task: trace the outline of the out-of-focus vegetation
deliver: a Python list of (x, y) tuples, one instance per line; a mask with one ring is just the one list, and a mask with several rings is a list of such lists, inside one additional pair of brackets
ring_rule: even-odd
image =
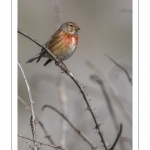
[[(132, 122), (128, 120), (122, 111), (126, 111), (132, 121), (132, 86), (128, 80), (124, 72), (113, 63), (113, 62), (104, 55), (107, 54), (127, 70), (130, 76), (132, 76), (132, 1), (118, 0), (105, 1), (101, 0), (87, 0), (85, 1), (75, 0), (18, 0), (18, 28), (27, 33), (39, 41), (44, 44), (62, 23), (70, 21), (76, 22), (81, 29), (79, 32), (79, 41), (77, 49), (73, 56), (64, 62), (70, 71), (75, 74), (75, 75), (82, 85), (86, 86), (84, 90), (88, 93), (88, 98), (92, 99), (91, 104), (96, 109), (95, 112), (100, 122), (104, 122), (102, 129), (105, 139), (109, 144), (113, 143), (117, 133), (104, 96), (103, 92), (99, 86), (90, 79), (91, 74), (96, 74), (103, 80), (116, 116), (119, 125), (120, 121), (123, 125), (122, 138), (124, 149), (132, 149)], [(85, 111), (86, 105), (76, 85), (64, 74), (62, 74), (60, 68), (56, 66), (53, 61), (44, 68), (43, 63), (47, 60), (43, 57), (39, 63), (34, 62), (30, 64), (26, 64), (27, 60), (39, 52), (42, 49), (28, 39), (18, 34), (18, 59), (21, 63), (29, 83), (33, 97), (35, 113), (42, 122), (50, 135), (57, 145), (60, 145), (61, 123), (61, 117), (51, 110), (46, 109), (42, 111), (42, 105), (49, 104), (61, 111), (59, 87), (58, 84), (61, 79), (64, 83), (64, 89), (67, 100), (67, 116), (71, 122), (73, 122), (76, 127), (86, 135), (99, 147), (102, 145), (99, 136), (93, 133), (94, 123), (90, 113)], [(30, 114), (20, 102), (18, 102), (18, 133), (32, 138), (30, 123)], [(67, 130), (65, 134), (66, 142), (66, 148), (69, 149), (86, 150), (91, 149), (89, 145), (82, 140), (76, 132), (67, 124)], [(18, 95), (27, 103), (29, 103), (27, 89), (23, 77), (18, 69)], [(38, 124), (37, 125), (37, 139), (47, 143), (49, 142)], [(26, 150), (31, 148), (26, 143), (25, 139), (18, 138), (18, 150)], [(53, 148), (42, 146), (40, 146), (40, 149), (48, 150)], [(121, 150), (120, 144), (118, 143), (114, 150)], [(90, 68), (87, 62), (93, 63), (94, 67)], [(118, 99), (123, 107), (123, 109), (117, 101)]]

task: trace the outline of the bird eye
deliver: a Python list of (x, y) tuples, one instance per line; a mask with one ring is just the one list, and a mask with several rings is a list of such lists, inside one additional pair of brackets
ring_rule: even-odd
[(73, 25), (68, 25), (71, 27), (73, 27)]

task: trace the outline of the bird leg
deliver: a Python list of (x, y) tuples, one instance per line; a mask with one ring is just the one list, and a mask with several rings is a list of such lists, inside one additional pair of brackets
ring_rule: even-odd
[(62, 62), (63, 66), (62, 70), (65, 72), (69, 71), (68, 70), (66, 65)]
[(58, 60), (56, 62), (55, 60), (55, 65), (59, 66), (61, 64), (61, 60), (59, 58), (55, 58)]
[(58, 58), (57, 59), (57, 63), (55, 60), (55, 65), (62, 67), (61, 68), (61, 70), (65, 71), (63, 72), (67, 72), (67, 70), (68, 70), (66, 65)]

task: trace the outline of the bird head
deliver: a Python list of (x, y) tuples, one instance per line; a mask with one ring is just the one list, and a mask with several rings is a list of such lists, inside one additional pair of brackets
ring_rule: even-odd
[(60, 28), (61, 30), (65, 32), (73, 35), (73, 34), (77, 34), (79, 32), (77, 31), (81, 29), (77, 26), (77, 24), (73, 22), (67, 22), (63, 24), (62, 24)]

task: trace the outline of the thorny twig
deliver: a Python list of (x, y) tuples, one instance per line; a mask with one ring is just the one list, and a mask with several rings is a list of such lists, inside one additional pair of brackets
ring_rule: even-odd
[(45, 127), (41, 121), (39, 119), (38, 122), (39, 124), (46, 136), (45, 136), (49, 141), (51, 144), (56, 145), (51, 137), (48, 133)]
[(29, 99), (31, 111), (31, 119), (30, 120), (31, 124), (31, 128), (34, 142), (33, 141), (34, 145), (34, 150), (37, 150), (38, 149), (35, 140), (36, 142), (36, 120), (33, 106), (34, 100), (33, 102), (32, 97), (29, 85), (24, 72), (20, 63), (18, 61), (18, 65), (19, 67), (21, 72), (26, 84), (28, 93), (29, 95)]
[(95, 146), (91, 140), (86, 137), (83, 133), (76, 128), (66, 116), (54, 107), (50, 105), (45, 105), (42, 107), (42, 111), (43, 110), (47, 107), (53, 110), (58, 113), (61, 117), (65, 119), (72, 128), (80, 135), (83, 139), (84, 140), (90, 145), (92, 149), (96, 149), (98, 147), (96, 146)]
[(44, 145), (52, 147), (58, 149), (63, 150), (67, 150), (69, 149), (65, 149), (61, 146), (57, 146), (49, 144), (35, 140), (29, 138), (21, 135), (19, 135), (17, 136), (31, 141), (41, 144), (39, 145)]
[(126, 69), (124, 68), (114, 60), (109, 56), (110, 55), (105, 54), (112, 62), (125, 72), (126, 75), (128, 79), (132, 86), (132, 79)]
[(97, 129), (102, 143), (103, 143), (105, 150), (108, 150), (107, 146), (102, 133), (100, 129), (100, 125), (97, 119), (96, 118), (96, 117), (93, 110), (92, 109), (90, 104), (84, 91), (84, 89), (78, 81), (76, 77), (69, 71), (64, 63), (59, 60), (58, 59), (57, 57), (53, 55), (51, 51), (44, 46), (46, 45), (41, 44), (36, 40), (30, 36), (23, 32), (18, 29), (18, 33), (19, 33), (23, 35), (38, 45), (47, 51), (47, 52), (52, 58), (55, 62), (55, 64), (61, 68), (64, 72), (67, 75), (72, 79), (79, 89), (87, 105), (87, 110), (89, 110), (92, 116), (96, 126), (95, 125), (95, 129)]
[(97, 84), (98, 83), (102, 89), (103, 93), (105, 97), (107, 106), (109, 111), (112, 118), (112, 120), (114, 124), (116, 131), (118, 129), (118, 125), (116, 116), (114, 111), (112, 107), (111, 101), (108, 95), (104, 86), (104, 84), (102, 80), (96, 75), (91, 75), (90, 77), (94, 82), (95, 80)]
[[(104, 95), (108, 109), (112, 118), (112, 121), (115, 127), (116, 131), (118, 130), (118, 125), (116, 116), (114, 110), (112, 106), (111, 101), (107, 92), (104, 85), (103, 81), (96, 75), (91, 75), (90, 78), (99, 84), (102, 89), (102, 91)], [(121, 148), (123, 146), (121, 142), (120, 144)]]
[[(36, 119), (42, 129), (46, 136), (45, 136), (49, 141), (51, 144), (56, 145), (51, 137), (48, 133), (48, 132), (43, 124), (39, 119), (35, 113), (35, 115)], [(25, 101), (18, 95), (18, 100), (24, 105), (27, 110), (31, 111), (31, 109)]]

